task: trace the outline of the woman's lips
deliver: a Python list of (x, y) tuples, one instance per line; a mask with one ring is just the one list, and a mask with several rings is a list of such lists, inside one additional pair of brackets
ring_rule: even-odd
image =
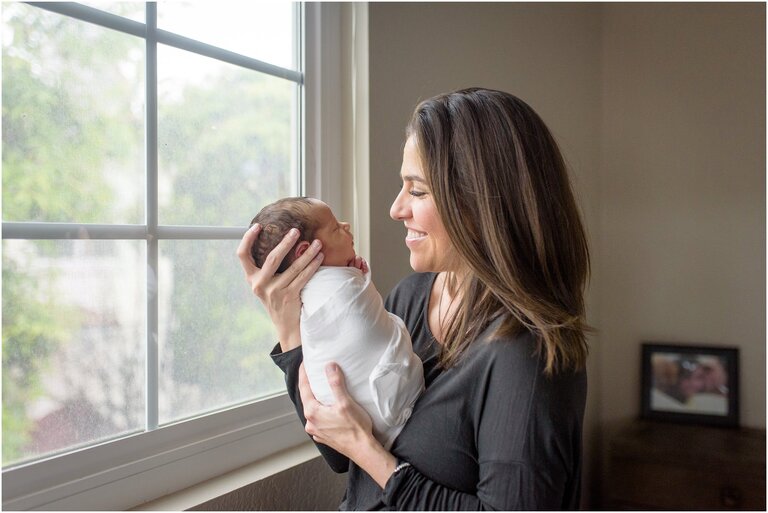
[(423, 240), (427, 237), (426, 233), (415, 230), (409, 228), (405, 240), (406, 244), (409, 248), (414, 245), (418, 244), (419, 242)]

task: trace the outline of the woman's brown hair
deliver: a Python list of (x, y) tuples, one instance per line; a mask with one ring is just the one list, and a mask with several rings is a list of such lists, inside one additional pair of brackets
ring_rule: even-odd
[(439, 215), (455, 248), (470, 270), (463, 282), (455, 284), (462, 298), (456, 314), (444, 329), (442, 362), (447, 366), (454, 364), (472, 341), (496, 319), (501, 319), (494, 336), (509, 336), (528, 330), (536, 336), (545, 357), (545, 369), (548, 374), (570, 369), (577, 370), (585, 366), (587, 354), (584, 290), (590, 271), (588, 245), (562, 156), (554, 139), (540, 117), (524, 102), (510, 94), (493, 90), (473, 88), (440, 95), (419, 103), (408, 126), (407, 135), (414, 138)]

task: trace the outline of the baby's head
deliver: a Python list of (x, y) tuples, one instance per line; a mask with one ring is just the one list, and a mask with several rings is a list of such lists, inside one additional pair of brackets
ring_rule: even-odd
[(253, 219), (249, 225), (260, 224), (262, 229), (252, 247), (251, 252), (257, 267), (262, 268), (267, 256), (293, 227), (300, 231), (299, 239), (280, 264), (276, 272), (280, 273), (286, 270), (292, 262), (306, 251), (314, 239), (319, 239), (323, 244), (322, 251), (324, 255), (323, 266), (344, 266), (351, 265), (356, 257), (349, 223), (339, 223), (330, 208), (323, 202), (314, 198), (290, 197), (281, 199), (263, 208)]

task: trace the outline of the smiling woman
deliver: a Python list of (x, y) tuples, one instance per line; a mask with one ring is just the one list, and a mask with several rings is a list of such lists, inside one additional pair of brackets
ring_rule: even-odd
[[(325, 368), (334, 401), (319, 400), (302, 366), (304, 333), (298, 326), (298, 292), (316, 271), (317, 263), (305, 257), (292, 263), (290, 277), (274, 276), (274, 264), (260, 269), (241, 251), (241, 262), (252, 288), (268, 309), (281, 337), (272, 357), (285, 374), (289, 392), (309, 433), (334, 471), (348, 470), (348, 489), (340, 510), (388, 510), (577, 509), (579, 502), (581, 471), (581, 435), (586, 396), (586, 330), (583, 295), (589, 267), (586, 239), (562, 158), (556, 144), (542, 120), (526, 103), (507, 93), (485, 89), (469, 89), (441, 95), (419, 104), (408, 127), (401, 174), (403, 186), (390, 209), (391, 218), (404, 223), (413, 274), (395, 287), (385, 302), (386, 309), (403, 319), (424, 369), (425, 388), (402, 430), (390, 445), (377, 440), (369, 418), (348, 387), (352, 377), (337, 364)], [(273, 251), (275, 260), (288, 253), (293, 239), (287, 238)], [(241, 247), (256, 235), (245, 234)], [(366, 341), (366, 332), (356, 338)]]

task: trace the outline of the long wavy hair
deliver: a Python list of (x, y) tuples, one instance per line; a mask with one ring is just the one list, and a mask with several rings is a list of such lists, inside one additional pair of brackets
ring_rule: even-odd
[(534, 334), (545, 357), (545, 370), (548, 375), (565, 370), (578, 370), (585, 367), (588, 349), (585, 333), (592, 330), (585, 322), (584, 290), (590, 273), (588, 245), (563, 158), (551, 133), (531, 107), (511, 94), (487, 89), (472, 88), (436, 96), (418, 104), (407, 128), (407, 136), (414, 138), (439, 216), (457, 252), (469, 269), (464, 278), (448, 285), (457, 290), (462, 301), (445, 327), (441, 362), (446, 366), (452, 366), (472, 342), (497, 319), (501, 320), (494, 337), (512, 336), (527, 330)]

